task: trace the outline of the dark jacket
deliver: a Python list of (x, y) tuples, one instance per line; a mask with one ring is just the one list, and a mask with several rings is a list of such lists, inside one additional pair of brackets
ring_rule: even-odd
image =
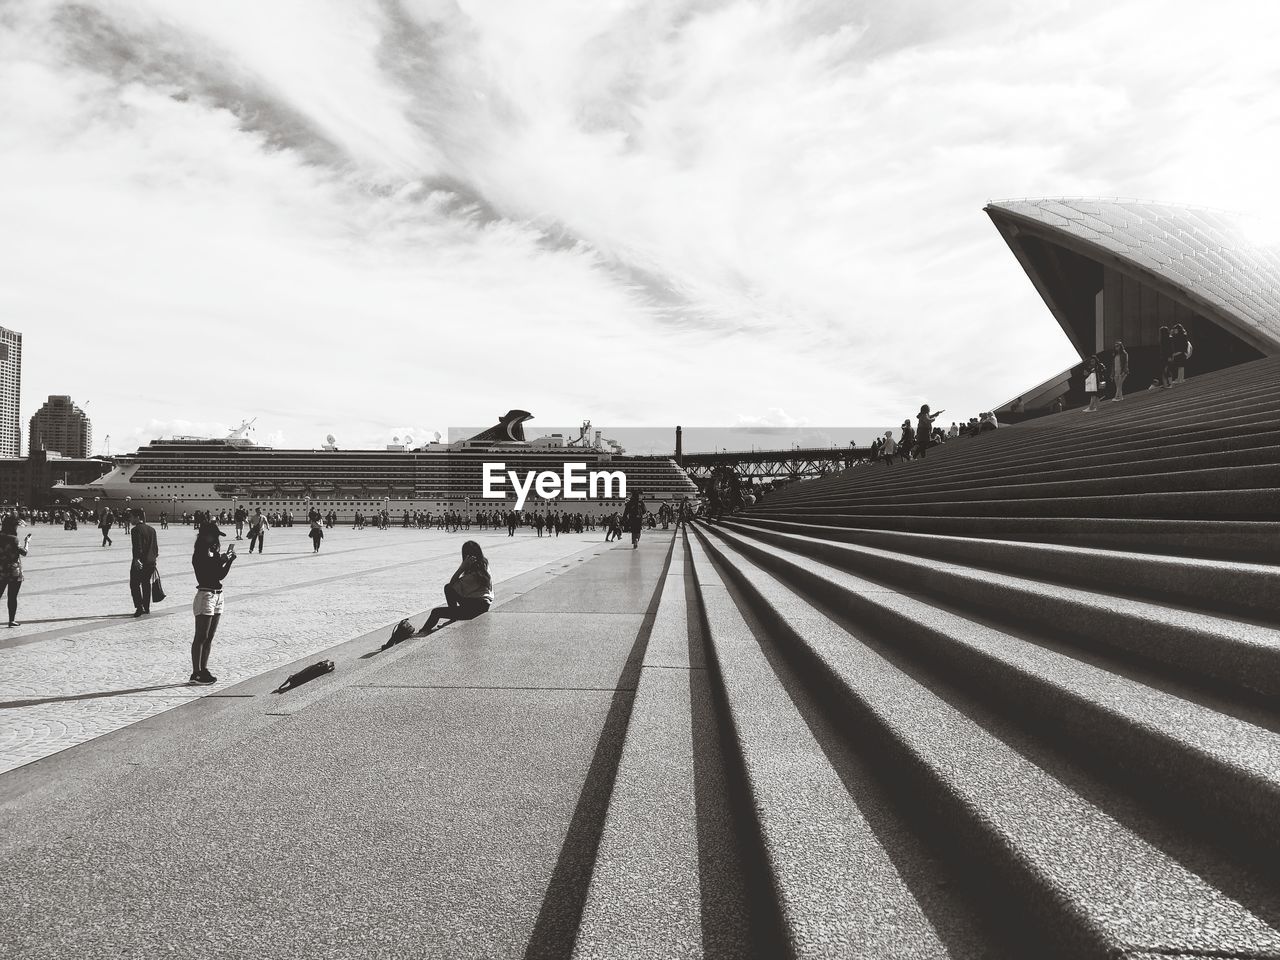
[(133, 559), (141, 561), (143, 565), (155, 565), (158, 555), (158, 545), (156, 532), (149, 524), (142, 522), (134, 526), (131, 533)]
[(192, 564), (199, 587), (215, 590), (221, 590), (222, 583), (236, 557), (223, 554), (213, 554), (203, 547), (199, 547), (192, 554)]

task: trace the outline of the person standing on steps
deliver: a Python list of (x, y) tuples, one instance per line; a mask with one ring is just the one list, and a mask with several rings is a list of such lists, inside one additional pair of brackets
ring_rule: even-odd
[(17, 533), (21, 522), (16, 514), (8, 514), (0, 522), (0, 593), (7, 593), (8, 627), (21, 626), (16, 620), (18, 597), (24, 578), (23, 573), (22, 558), (28, 554), (28, 546), (31, 534), (27, 534), (19, 544)]
[(133, 514), (135, 522), (131, 532), (132, 558), (130, 573), (130, 589), (135, 607), (134, 618), (149, 614), (152, 594), (151, 583), (155, 573), (158, 556), (158, 544), (155, 529), (146, 523), (145, 515), (142, 509), (134, 509)]
[(444, 588), (446, 606), (433, 608), (423, 626), (416, 634), (422, 636), (432, 632), (441, 619), (455, 620), (471, 620), (488, 611), (495, 598), (488, 562), (477, 542), (468, 540), (461, 546), (462, 562)]
[(1098, 394), (1100, 386), (1099, 379), (1098, 362), (1096, 356), (1090, 356), (1086, 360), (1082, 369), (1084, 380), (1084, 392), (1090, 403), (1081, 412), (1094, 412), (1098, 410)]
[(637, 548), (644, 522), (644, 518), (647, 508), (643, 501), (639, 490), (633, 490), (630, 495), (623, 511), (623, 527), (631, 532), (633, 550)]
[(1129, 372), (1129, 356), (1122, 341), (1117, 340), (1113, 348), (1112, 369), (1114, 388), (1113, 402), (1123, 401), (1123, 386)]
[(98, 525), (102, 533), (103, 538), (101, 546), (111, 546), (113, 542), (109, 534), (111, 529), (114, 524), (114, 517), (109, 507), (102, 512)]
[(1169, 355), (1168, 366), (1165, 373), (1165, 382), (1171, 385), (1185, 383), (1185, 367), (1192, 354), (1192, 345), (1185, 327), (1180, 323), (1173, 326), (1169, 339)]
[(270, 525), (266, 517), (262, 512), (262, 507), (257, 507), (253, 515), (249, 520), (249, 528), (250, 538), (249, 553), (253, 554), (256, 541), (259, 554), (264, 553), (264, 539), (265, 531)]
[(221, 539), (225, 535), (213, 521), (205, 521), (199, 528), (192, 557), (192, 564), (197, 582), (197, 589), (193, 603), (195, 631), (191, 647), (192, 672), (188, 682), (198, 685), (214, 684), (217, 678), (208, 671), (208, 662), (211, 648), (224, 608), (223, 582), (236, 558), (234, 544), (230, 545), (225, 554), (220, 553)]
[(945, 411), (940, 410), (936, 413), (931, 414), (929, 404), (922, 405), (918, 414), (916, 433), (917, 453), (917, 458), (924, 458), (930, 443), (933, 421)]
[(1171, 357), (1171, 333), (1169, 328), (1162, 325), (1159, 329), (1159, 347), (1162, 366), (1161, 377), (1161, 386), (1167, 388), (1171, 385), (1169, 377), (1169, 368)]

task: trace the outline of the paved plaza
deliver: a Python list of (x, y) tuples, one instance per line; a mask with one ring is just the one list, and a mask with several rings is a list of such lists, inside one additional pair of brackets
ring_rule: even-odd
[[(127, 589), (129, 550), (99, 548), (96, 532), (39, 531), (29, 564), (20, 627), (3, 636), (0, 652), (6, 764), (0, 788), (0, 957), (469, 957), (570, 955), (589, 899), (588, 890), (635, 693), (673, 553), (672, 532), (648, 531), (637, 550), (597, 534), (549, 536), (404, 530), (331, 531), (317, 556), (300, 528), (271, 531), (265, 556), (244, 556), (228, 579), (228, 607), (210, 665), (221, 681), (211, 689), (185, 686), (190, 635), (190, 529), (162, 531), (160, 565), (172, 595), (148, 618), (133, 620)], [(402, 616), (420, 623), (457, 564), (461, 542), (481, 541), (490, 560), (497, 598), (491, 612), (379, 653), (377, 648)], [(278, 697), (271, 692), (286, 674), (322, 654), (337, 664), (334, 672)], [(709, 799), (698, 808), (713, 826), (724, 822), (722, 803)], [(690, 740), (688, 720), (670, 726), (673, 747)], [(715, 870), (733, 870), (730, 847)]]
[(200, 698), (235, 695), (235, 684), (374, 632), (387, 633), (401, 617), (416, 616), (443, 602), (441, 587), (457, 567), (461, 542), (475, 538), (490, 557), (500, 603), (507, 585), (525, 574), (566, 559), (587, 557), (604, 548), (602, 533), (537, 537), (532, 530), (452, 533), (400, 529), (329, 529), (319, 554), (313, 554), (306, 524), (268, 532), (265, 555), (247, 555), (247, 539), (238, 544), (239, 557), (227, 581), (228, 607), (216, 638), (210, 666), (220, 680), (214, 687), (188, 686), (194, 580), (190, 559), (194, 535), (188, 526), (159, 530), (159, 567), (168, 596), (145, 618), (134, 620), (128, 584), (130, 557), (129, 537), (116, 528), (113, 547), (101, 547), (99, 531), (88, 526), (72, 532), (48, 525), (35, 528), (20, 598), (19, 627), (0, 631), (0, 773)]

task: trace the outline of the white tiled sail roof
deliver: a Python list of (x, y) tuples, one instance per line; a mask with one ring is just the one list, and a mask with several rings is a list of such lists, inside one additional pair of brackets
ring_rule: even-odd
[(1135, 200), (1057, 198), (992, 201), (987, 209), (1035, 222), (1106, 251), (1173, 284), (1280, 347), (1280, 242), (1255, 239), (1247, 218), (1223, 211)]

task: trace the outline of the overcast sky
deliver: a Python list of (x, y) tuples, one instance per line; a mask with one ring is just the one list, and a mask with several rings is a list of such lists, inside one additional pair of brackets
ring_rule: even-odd
[(981, 208), (991, 198), (1072, 195), (1133, 196), (1276, 214), (1280, 144), (1280, 3), (1188, 0), (856, 2), (852, 0), (94, 0), (0, 0), (0, 324), (25, 333), (22, 426), (49, 393), (71, 393), (118, 453), (159, 434), (216, 432), (256, 415), (259, 440), (311, 447), (333, 432), (346, 447), (494, 420), (512, 406), (535, 413), (528, 429), (592, 418), (597, 425), (895, 424), (925, 401), (967, 418), (1072, 363), (1066, 340)]

